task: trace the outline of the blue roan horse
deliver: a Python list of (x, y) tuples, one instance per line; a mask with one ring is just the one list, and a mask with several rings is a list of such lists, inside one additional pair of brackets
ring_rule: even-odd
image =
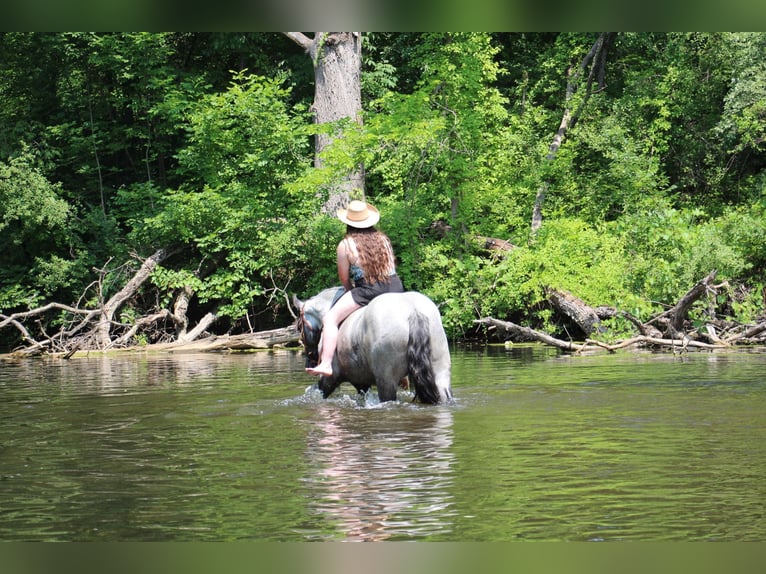
[[(429, 298), (418, 292), (382, 294), (373, 299), (369, 304), (352, 313), (340, 326), (336, 351), (333, 361), (333, 376), (320, 376), (318, 386), (326, 399), (343, 381), (348, 381), (361, 393), (376, 385), (380, 401), (395, 401), (399, 384), (406, 376), (414, 389), (415, 399), (428, 404), (446, 403), (452, 399), (450, 382), (451, 376), (451, 362), (447, 339), (438, 308)], [(295, 301), (302, 312), (298, 324), (307, 357), (307, 366), (315, 366), (318, 361), (321, 338), (322, 318), (331, 306), (340, 288), (336, 287), (325, 290), (305, 302)]]

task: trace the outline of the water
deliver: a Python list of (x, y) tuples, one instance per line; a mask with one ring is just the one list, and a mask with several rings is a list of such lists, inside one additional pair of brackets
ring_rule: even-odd
[(327, 402), (311, 390), (300, 353), (285, 351), (240, 354), (142, 355), (0, 362), (0, 540), (7, 541), (305, 541), (324, 540), (465, 541), (766, 540), (766, 385), (763, 352), (693, 353), (681, 356), (634, 353), (572, 357), (542, 346), (456, 348), (453, 353), (454, 406), (412, 405), (406, 392), (398, 402), (379, 404), (374, 396), (357, 398), (347, 384)]

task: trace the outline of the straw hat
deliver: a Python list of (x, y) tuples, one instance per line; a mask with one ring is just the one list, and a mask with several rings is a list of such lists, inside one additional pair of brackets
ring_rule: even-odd
[(377, 208), (368, 203), (357, 200), (353, 200), (349, 204), (347, 208), (338, 210), (337, 217), (343, 222), (350, 226), (357, 228), (368, 228), (373, 226), (380, 220), (380, 214)]

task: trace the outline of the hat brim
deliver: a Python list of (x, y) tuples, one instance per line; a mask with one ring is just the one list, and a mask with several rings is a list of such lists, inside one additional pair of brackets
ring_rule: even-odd
[(368, 228), (374, 226), (380, 219), (380, 214), (377, 208), (369, 204), (367, 204), (368, 217), (362, 220), (353, 220), (349, 219), (347, 214), (348, 210), (346, 209), (341, 209), (337, 211), (337, 217), (343, 222), (351, 227), (363, 229), (364, 228)]

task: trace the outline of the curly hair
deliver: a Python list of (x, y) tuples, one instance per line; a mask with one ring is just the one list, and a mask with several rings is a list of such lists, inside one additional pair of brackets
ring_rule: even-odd
[(348, 226), (347, 235), (354, 241), (359, 255), (358, 265), (363, 270), (366, 283), (386, 282), (390, 281), (391, 274), (394, 269), (395, 263), (392, 245), (388, 236), (373, 227), (361, 229)]

